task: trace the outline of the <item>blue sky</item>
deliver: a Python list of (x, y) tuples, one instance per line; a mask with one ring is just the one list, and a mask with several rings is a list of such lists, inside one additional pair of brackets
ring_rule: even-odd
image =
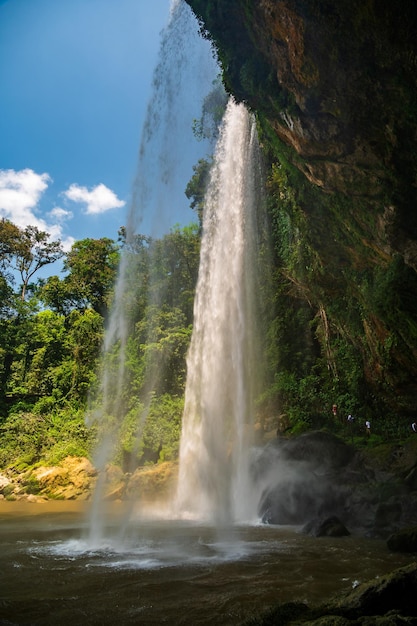
[[(118, 228), (125, 224), (131, 201), (133, 180), (137, 178), (138, 154), (147, 107), (152, 94), (152, 77), (157, 63), (162, 31), (168, 24), (171, 0), (28, 0), (0, 0), (0, 81), (2, 97), (0, 103), (0, 217), (5, 217), (22, 227), (31, 224), (49, 232), (54, 239), (60, 238), (68, 250), (73, 241), (87, 237), (108, 237), (116, 239)], [(183, 192), (187, 181), (192, 176), (192, 165), (207, 148), (200, 146), (178, 148), (177, 160), (181, 160), (185, 151), (190, 153), (185, 171), (179, 174), (180, 197), (172, 199), (164, 229), (176, 223), (188, 223), (196, 219)], [(143, 219), (143, 231), (152, 229), (149, 219)], [(194, 113), (202, 109), (194, 93)], [(186, 146), (198, 143), (192, 136), (190, 119), (191, 138), (186, 139)], [(158, 185), (156, 172), (152, 171), (152, 186)]]

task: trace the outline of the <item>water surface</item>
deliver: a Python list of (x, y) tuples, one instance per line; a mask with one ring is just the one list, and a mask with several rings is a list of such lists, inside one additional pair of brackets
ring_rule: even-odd
[(256, 525), (217, 529), (194, 523), (138, 518), (121, 532), (119, 522), (123, 517), (122, 507), (113, 507), (112, 524), (99, 544), (91, 545), (84, 508), (85, 504), (74, 502), (54, 502), (39, 504), (3, 502), (0, 506), (0, 618), (14, 624), (82, 625), (133, 624), (214, 624), (233, 625), (242, 623), (247, 617), (279, 602), (291, 601), (318, 602), (337, 592), (350, 589), (363, 581), (410, 562), (410, 557), (388, 552), (384, 542), (351, 537), (336, 539), (314, 539), (301, 535), (297, 529)]

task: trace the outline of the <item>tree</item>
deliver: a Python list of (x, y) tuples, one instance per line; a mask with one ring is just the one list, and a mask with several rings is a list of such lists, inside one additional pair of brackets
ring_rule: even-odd
[(217, 139), (221, 122), (228, 102), (228, 94), (226, 93), (220, 74), (213, 82), (213, 88), (204, 99), (202, 109), (202, 114), (201, 118), (193, 121), (193, 131), (196, 138), (200, 140), (207, 139), (213, 142)]
[(8, 271), (12, 263), (13, 258), (21, 246), (22, 242), (22, 231), (14, 224), (3, 217), (0, 221), (0, 274), (4, 281), (13, 281), (12, 275)]
[(140, 380), (135, 380), (138, 390), (146, 395), (152, 391), (157, 395), (168, 394), (180, 396), (184, 391), (186, 376), (186, 354), (191, 337), (192, 327), (187, 324), (184, 313), (178, 308), (151, 306), (147, 313), (147, 317), (137, 324), (135, 340), (135, 344), (128, 347), (135, 352), (130, 355), (130, 366), (134, 361), (136, 352), (142, 362), (136, 371), (140, 374)]
[(197, 224), (191, 224), (181, 229), (177, 226), (160, 240), (155, 241), (153, 252), (153, 263), (151, 281), (152, 290), (159, 292), (158, 296), (153, 295), (153, 302), (165, 303), (169, 307), (173, 309), (177, 307), (182, 310), (186, 317), (187, 325), (192, 323), (193, 315), (194, 296), (198, 275), (200, 252), (200, 239)]
[(0, 382), (3, 393), (15, 396), (25, 394), (25, 381), (32, 354), (34, 321), (37, 310), (37, 302), (33, 299), (26, 301), (15, 295), (9, 312), (0, 318)]
[[(4, 303), (0, 303), (0, 387), (4, 392), (0, 399), (0, 422), (6, 445), (1, 447), (0, 458), (10, 461), (27, 454), (25, 462), (33, 462), (87, 449), (89, 439), (82, 421), (87, 399), (91, 397), (91, 408), (104, 416), (105, 429), (113, 420), (123, 425), (122, 455), (135, 455), (136, 463), (176, 457), (186, 372), (186, 355), (191, 335), (193, 296), (198, 273), (200, 239), (197, 223), (184, 228), (176, 227), (159, 240), (138, 234), (128, 238), (123, 228), (117, 243), (109, 239), (88, 239), (76, 242), (63, 262), (64, 276), (38, 280), (36, 294), (30, 291), (29, 276), (40, 260), (23, 266), (29, 247), (23, 230), (4, 224), (11, 245), (2, 247), (5, 266), (18, 255), (26, 274), (25, 300), (6, 281), (0, 282), (0, 296), (4, 295)], [(101, 352), (105, 323), (103, 318), (112, 299), (117, 300), (117, 311), (121, 310), (129, 328), (126, 344), (117, 339), (108, 350)], [(149, 413), (149, 423), (141, 433), (141, 443), (136, 451), (137, 416), (140, 408), (140, 415)], [(116, 293), (113, 287), (120, 259), (121, 289)], [(12, 442), (16, 434), (16, 447)]]
[(64, 315), (68, 315), (74, 306), (73, 297), (66, 281), (60, 279), (58, 276), (54, 275), (40, 281), (40, 286), (37, 292), (37, 296), (43, 303), (45, 305), (60, 314)]
[(103, 323), (103, 319), (100, 314), (90, 308), (83, 312), (77, 311), (72, 311), (68, 319), (68, 335), (67, 340), (68, 346), (71, 352), (71, 360), (66, 363), (71, 367), (62, 370), (71, 376), (70, 385), (68, 391), (73, 398), (84, 400), (87, 396), (89, 390), (96, 379), (96, 367), (104, 332)]
[(44, 310), (39, 312), (32, 318), (28, 334), (25, 341), (27, 355), (26, 360), (24, 385), (28, 393), (34, 396), (38, 395), (51, 396), (56, 388), (55, 371), (66, 357), (66, 340), (68, 333), (65, 327), (65, 317), (49, 310)]
[(197, 164), (193, 168), (194, 173), (187, 186), (185, 192), (186, 197), (191, 200), (190, 207), (195, 210), (198, 216), (200, 228), (201, 230), (202, 227), (204, 204), (205, 197), (210, 177), (211, 166), (211, 162), (205, 159), (200, 159)]
[(67, 290), (67, 297), (72, 299), (72, 303), (82, 310), (90, 306), (97, 312), (105, 318), (109, 304), (110, 292), (115, 280), (119, 261), (119, 249), (116, 243), (109, 238), (93, 239), (88, 238), (74, 243), (64, 262), (64, 269), (70, 273), (64, 280)]
[(39, 269), (60, 259), (64, 254), (60, 240), (53, 241), (49, 241), (50, 234), (40, 230), (35, 226), (27, 226), (21, 233), (21, 237), (17, 244), (14, 252), (16, 267), (20, 274), (22, 281), (21, 299), (24, 300), (30, 280)]

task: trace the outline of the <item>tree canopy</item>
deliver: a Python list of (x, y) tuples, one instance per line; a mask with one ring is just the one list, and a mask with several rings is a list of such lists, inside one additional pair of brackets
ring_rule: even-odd
[[(10, 462), (32, 463), (46, 457), (56, 460), (70, 453), (87, 454), (95, 438), (98, 426), (87, 428), (84, 417), (101, 403), (100, 379), (103, 371), (118, 360), (121, 347), (118, 343), (110, 355), (102, 352), (104, 333), (114, 307), (121, 306), (130, 329), (130, 336), (126, 347), (122, 396), (127, 399), (119, 409), (124, 431), (117, 454), (119, 459), (131, 458), (135, 433), (128, 427), (133, 415), (137, 415), (138, 403), (144, 406), (151, 402), (154, 419), (147, 428), (146, 441), (133, 458), (134, 463), (170, 457), (177, 449), (179, 424), (185, 380), (185, 357), (191, 333), (193, 299), (199, 260), (199, 226), (176, 227), (159, 240), (139, 234), (127, 242), (124, 228), (120, 229), (118, 242), (106, 238), (77, 240), (67, 254), (63, 252), (60, 242), (49, 242), (48, 235), (31, 226), (23, 230), (3, 219), (0, 223), (0, 292), (2, 296), (0, 312), (0, 381), (3, 392), (0, 401), (0, 434), (3, 444), (0, 453), (0, 465)], [(156, 433), (162, 428), (155, 420), (165, 406), (173, 407), (173, 420), (163, 439)], [(38, 269), (59, 259), (63, 261), (60, 273), (35, 280)], [(120, 262), (126, 267), (122, 293), (114, 292)], [(23, 285), (16, 285), (16, 277), (19, 273)]]

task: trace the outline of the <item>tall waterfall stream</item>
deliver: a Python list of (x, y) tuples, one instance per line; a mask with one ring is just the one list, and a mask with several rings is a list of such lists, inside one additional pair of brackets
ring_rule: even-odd
[[(193, 331), (187, 362), (187, 377), (180, 452), (178, 489), (169, 512), (172, 518), (193, 519), (221, 525), (256, 519), (258, 497), (250, 479), (250, 455), (254, 413), (254, 397), (257, 380), (255, 314), (257, 298), (255, 291), (258, 235), (257, 231), (260, 190), (260, 157), (254, 118), (242, 104), (237, 104), (230, 98), (217, 141), (205, 203), (198, 284), (195, 297)], [(160, 206), (171, 202), (170, 185), (178, 168), (178, 149), (182, 140), (182, 132), (177, 138), (178, 146), (172, 145), (177, 127), (183, 125), (181, 103), (193, 94), (187, 83), (196, 73), (196, 63), (206, 69), (202, 74), (209, 76), (213, 61), (207, 42), (194, 40), (195, 54), (191, 53), (189, 46), (197, 30), (195, 19), (186, 3), (176, 0), (172, 6), (170, 22), (162, 39), (160, 60), (155, 73), (154, 90), (143, 132), (132, 208), (126, 235), (133, 239), (141, 223), (143, 212), (154, 212), (160, 219), (164, 212)], [(124, 254), (121, 262), (114, 306), (105, 339), (104, 352), (109, 355), (110, 368), (104, 367), (101, 380), (101, 401), (94, 417), (106, 425), (94, 462), (100, 477), (93, 501), (90, 529), (91, 545), (98, 545), (103, 540), (106, 522), (102, 507), (105, 469), (120, 435), (123, 415), (119, 407), (124, 405), (125, 347), (128, 340), (126, 313), (133, 305), (126, 300), (126, 283), (130, 278), (129, 256)], [(138, 416), (138, 433), (143, 429), (147, 406)], [(210, 82), (200, 76), (200, 90), (211, 87)], [(112, 355), (116, 348), (118, 366), (115, 371)], [(151, 391), (155, 381), (151, 380), (146, 384)]]
[(178, 495), (178, 506), (180, 511), (195, 518), (224, 523), (252, 520), (257, 516), (249, 470), (251, 438), (254, 410), (254, 389), (256, 378), (254, 305), (255, 301), (256, 217), (259, 181), (259, 151), (254, 120), (243, 105), (230, 100), (226, 112), (217, 147), (205, 204), (199, 275), (195, 299), (193, 333), (187, 363), (187, 380), (181, 444)]

